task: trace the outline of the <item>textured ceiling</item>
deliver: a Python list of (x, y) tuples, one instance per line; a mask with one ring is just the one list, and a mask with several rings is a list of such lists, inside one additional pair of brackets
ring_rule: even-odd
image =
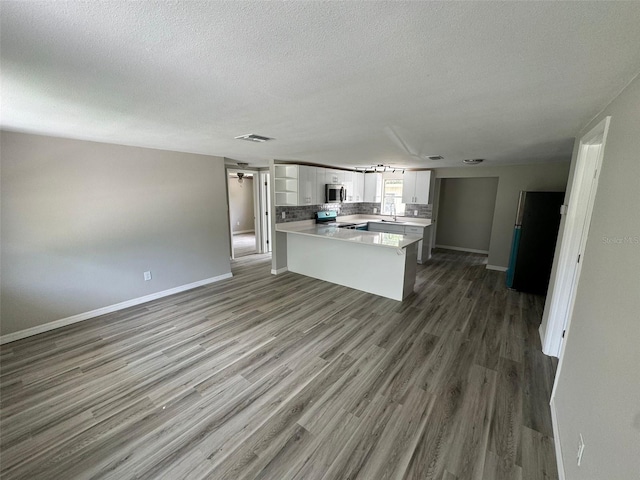
[[(2, 128), (75, 138), (224, 156), (258, 165), (272, 158), (351, 166), (367, 166), (380, 163), (412, 167), (452, 166), (469, 157), (484, 157), (490, 165), (568, 160), (577, 131), (602, 109), (640, 70), (640, 2), (202, 2), (191, 1), (1, 2)], [(260, 144), (233, 139), (246, 132), (274, 137), (276, 141)], [(408, 154), (443, 154), (446, 160), (435, 163)]]

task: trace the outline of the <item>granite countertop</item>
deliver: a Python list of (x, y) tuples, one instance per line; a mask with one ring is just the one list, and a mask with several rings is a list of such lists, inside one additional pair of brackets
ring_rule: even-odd
[(407, 235), (379, 232), (373, 232), (327, 226), (317, 225), (313, 223), (305, 221), (303, 222), (295, 222), (276, 224), (276, 231), (295, 234), (320, 237), (329, 239), (354, 243), (391, 248), (403, 248), (409, 245), (421, 241), (422, 237), (418, 235)]

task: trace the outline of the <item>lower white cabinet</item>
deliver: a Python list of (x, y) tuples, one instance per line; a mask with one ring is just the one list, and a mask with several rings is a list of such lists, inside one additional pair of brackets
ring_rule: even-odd
[(406, 225), (384, 222), (368, 222), (368, 231), (402, 234), (420, 235), (422, 238), (418, 245), (418, 262), (420, 265), (431, 258), (431, 226), (422, 226)]

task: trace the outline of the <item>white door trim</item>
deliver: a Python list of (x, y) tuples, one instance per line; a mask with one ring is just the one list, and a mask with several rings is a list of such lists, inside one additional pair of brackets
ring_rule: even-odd
[[(252, 175), (253, 183), (253, 207), (255, 242), (255, 249), (256, 253), (262, 253), (261, 246), (261, 233), (260, 229), (261, 223), (256, 212), (260, 212), (259, 206), (260, 184), (259, 179), (261, 178), (259, 170), (246, 169), (234, 167), (226, 167), (227, 202), (230, 246), (230, 258), (235, 260), (235, 255), (233, 245), (233, 234), (234, 236), (231, 214), (231, 201), (229, 185), (231, 174), (243, 173), (245, 174)], [(234, 232), (238, 233), (242, 232)]]
[(267, 253), (271, 251), (272, 242), (271, 227), (271, 223), (269, 218), (270, 204), (270, 172), (267, 170), (261, 170), (259, 173), (259, 197), (260, 201), (259, 214), (260, 228), (261, 233), (260, 240), (260, 251), (263, 253)]
[(597, 183), (601, 168), (605, 143), (611, 117), (606, 117), (580, 140), (575, 169), (560, 247), (553, 291), (549, 292), (548, 299), (550, 305), (546, 329), (542, 344), (543, 353), (561, 358), (563, 342), (563, 331), (567, 331), (580, 269), (583, 261), (578, 262), (578, 255), (582, 256), (590, 222)]
[(566, 217), (565, 226), (562, 237), (554, 287), (548, 298), (551, 303), (543, 346), (544, 353), (558, 356), (559, 360), (550, 401), (555, 449), (559, 479), (564, 480), (565, 475), (555, 398), (563, 364), (566, 341), (570, 334), (570, 328), (575, 300), (591, 219), (610, 121), (610, 117), (606, 117), (580, 140), (575, 169)]

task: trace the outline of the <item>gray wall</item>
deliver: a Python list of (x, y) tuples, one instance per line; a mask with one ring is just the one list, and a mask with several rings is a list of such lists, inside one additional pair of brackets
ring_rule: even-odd
[(498, 177), (490, 177), (488, 178), (446, 178), (441, 180), (438, 213), (438, 224), (436, 240), (436, 245), (455, 247), (489, 252), (491, 234), (498, 184)]
[[(523, 190), (554, 191), (565, 191), (571, 162), (567, 161), (562, 163), (509, 166), (471, 166), (456, 168), (441, 168), (433, 170), (437, 179), (449, 178), (498, 177), (498, 188), (492, 226), (488, 260), (488, 265), (507, 268), (509, 259), (511, 242), (519, 192)], [(438, 218), (435, 223), (438, 228)], [(435, 200), (439, 197), (436, 192)]]
[(232, 228), (232, 232), (251, 231), (255, 231), (254, 214), (254, 183), (252, 178), (244, 178), (242, 184), (238, 183), (237, 177), (229, 177), (229, 203)]
[[(225, 175), (223, 158), (8, 132), (1, 132), (1, 139), (1, 262), (2, 268), (0, 333), (4, 335), (110, 305), (230, 272), (228, 219), (226, 210)], [(143, 273), (152, 270), (153, 280), (143, 282)]]
[[(555, 399), (560, 439), (567, 480), (588, 479), (640, 479), (640, 370), (640, 215), (640, 77), (636, 79), (594, 120), (581, 131), (579, 139), (606, 116), (612, 116), (604, 152), (603, 161), (574, 309), (558, 379)], [(576, 465), (576, 446), (581, 432), (586, 445), (581, 468)]]

